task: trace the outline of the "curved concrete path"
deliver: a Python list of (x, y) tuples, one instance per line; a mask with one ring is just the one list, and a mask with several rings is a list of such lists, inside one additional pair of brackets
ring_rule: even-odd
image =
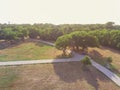
[[(74, 57), (73, 58), (65, 59), (52, 59), (42, 60), (38, 60), (24, 61), (16, 61), (4, 62), (0, 62), (0, 66), (11, 65), (20, 65), (25, 64), (23, 65), (28, 64), (33, 64), (46, 63), (50, 63), (65, 62), (70, 62), (79, 61), (85, 56), (83, 55), (78, 54), (74, 52), (73, 51)], [(115, 74), (101, 65), (92, 60), (91, 61), (93, 66), (104, 74), (109, 78), (115, 83), (119, 86), (120, 86), (120, 77), (119, 77)], [(52, 43), (41, 40), (37, 40), (35, 41), (39, 41), (43, 43), (48, 44), (52, 46), (54, 46), (54, 44)]]

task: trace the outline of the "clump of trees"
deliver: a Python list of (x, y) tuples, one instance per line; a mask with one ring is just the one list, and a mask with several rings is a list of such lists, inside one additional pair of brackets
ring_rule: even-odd
[(11, 27), (7, 26), (9, 27), (4, 27), (0, 29), (0, 39), (3, 39), (9, 41), (23, 40), (24, 40), (25, 37), (27, 37), (29, 32), (28, 31), (26, 28), (20, 26), (18, 27), (14, 27), (16, 26)]
[(63, 53), (65, 56), (67, 47), (72, 48), (77, 51), (79, 51), (79, 48), (82, 48), (82, 52), (83, 51), (89, 47), (98, 47), (99, 45), (98, 38), (97, 40), (96, 36), (91, 35), (88, 33), (83, 31), (81, 32), (77, 31), (60, 37), (57, 39), (55, 45), (57, 49), (63, 50)]
[(71, 43), (74, 50), (76, 49), (76, 51), (79, 51), (79, 47), (81, 47), (83, 51), (89, 47), (99, 47), (99, 43), (97, 37), (90, 34), (90, 33), (83, 31), (77, 31), (75, 32), (74, 32), (70, 34), (72, 38)]
[(70, 47), (71, 42), (71, 38), (72, 39), (70, 35), (63, 35), (65, 36), (58, 37), (57, 41), (55, 43), (56, 48), (60, 50), (63, 50), (63, 55), (66, 55), (66, 50), (69, 45)]

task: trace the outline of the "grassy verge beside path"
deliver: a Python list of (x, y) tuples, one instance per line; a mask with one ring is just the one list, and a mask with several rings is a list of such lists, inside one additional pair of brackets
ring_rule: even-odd
[(14, 46), (3, 49), (0, 50), (0, 61), (10, 61), (25, 60), (32, 60), (47, 59), (53, 59), (62, 54), (62, 51), (57, 50), (56, 48), (39, 42), (25, 42), (23, 43), (22, 43), (18, 45), (14, 45)]

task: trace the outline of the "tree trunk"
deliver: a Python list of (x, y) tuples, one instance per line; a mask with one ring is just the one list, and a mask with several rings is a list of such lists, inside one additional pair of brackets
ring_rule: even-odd
[(88, 52), (88, 48), (86, 47), (82, 47), (82, 50), (83, 54), (87, 54)]
[(66, 49), (63, 49), (63, 55), (66, 55)]
[(79, 51), (79, 46), (76, 46), (76, 51)]
[(85, 47), (82, 47), (82, 52), (86, 51), (85, 50)]
[(72, 46), (72, 49), (75, 50), (75, 48), (76, 47)]

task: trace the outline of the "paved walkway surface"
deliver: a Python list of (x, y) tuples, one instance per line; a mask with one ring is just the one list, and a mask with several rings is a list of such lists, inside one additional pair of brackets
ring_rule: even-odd
[(41, 40), (40, 41), (40, 42), (51, 45), (51, 46), (55, 46), (56, 45), (50, 42), (48, 42)]
[(92, 60), (91, 61), (93, 66), (103, 73), (104, 74), (109, 78), (115, 83), (119, 86), (120, 86), (120, 77), (115, 74), (106, 68)]
[[(0, 62), (0, 66), (11, 65), (20, 65), (25, 64), (23, 65), (28, 64), (33, 64), (46, 63), (50, 63), (65, 62), (70, 62), (79, 61), (85, 56), (83, 55), (78, 54), (74, 52), (73, 51), (74, 57), (73, 58), (65, 59), (53, 59), (39, 60), (24, 61), (16, 61), (4, 62)], [(93, 66), (104, 74), (119, 86), (120, 86), (120, 77), (119, 77), (115, 74), (109, 70), (99, 64), (92, 60), (91, 61)], [(50, 44), (48, 45), (54, 46), (54, 44), (52, 43), (40, 40), (37, 40), (43, 43)]]
[(55, 46), (55, 44), (53, 43), (42, 40), (31, 39), (35, 41), (36, 41), (47, 44), (51, 46)]
[(34, 64), (47, 63), (51, 63), (64, 62), (69, 62), (80, 61), (84, 56), (85, 55), (80, 55), (76, 53), (72, 53), (74, 54), (74, 57), (73, 58), (63, 59), (50, 59), (36, 60), (32, 60), (26, 61), (22, 60), (18, 61), (12, 61), (4, 62), (0, 62), (0, 66), (14, 65), (21, 65), (30, 64)]

